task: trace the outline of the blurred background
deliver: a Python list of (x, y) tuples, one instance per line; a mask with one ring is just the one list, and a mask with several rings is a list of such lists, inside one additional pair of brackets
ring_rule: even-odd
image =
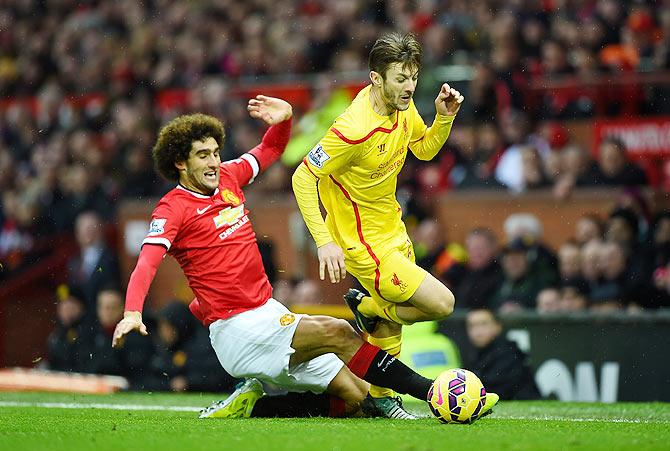
[(109, 350), (110, 332), (123, 313), (124, 292), (157, 199), (171, 188), (153, 170), (150, 152), (159, 126), (179, 114), (197, 111), (218, 116), (227, 126), (223, 158), (232, 159), (257, 145), (265, 129), (246, 114), (246, 99), (259, 93), (282, 97), (295, 107), (294, 134), (283, 159), (248, 188), (248, 204), (275, 297), (298, 312), (321, 313), (350, 318), (340, 298), (349, 286), (319, 282), (315, 250), (290, 191), (291, 172), (367, 80), (367, 54), (374, 40), (386, 30), (413, 31), (424, 46), (424, 63), (414, 101), (428, 124), (434, 115), (433, 100), (444, 80), (466, 96), (446, 146), (432, 162), (408, 160), (398, 180), (398, 195), (419, 264), (446, 283), (456, 295), (456, 314), (435, 327), (452, 339), (464, 365), (477, 359), (479, 346), (466, 328), (465, 311), (486, 308), (497, 314), (509, 338), (527, 358), (542, 395), (567, 400), (670, 400), (670, 365), (665, 347), (670, 339), (670, 243), (670, 1), (591, 0), (387, 0), (305, 0), (133, 1), (13, 0), (0, 4), (0, 368), (17, 366), (127, 376), (133, 389), (219, 391), (233, 383), (207, 355), (195, 358), (208, 344), (207, 334), (181, 307), (193, 297), (175, 261), (166, 259), (156, 277), (145, 307), (155, 335), (122, 354)]

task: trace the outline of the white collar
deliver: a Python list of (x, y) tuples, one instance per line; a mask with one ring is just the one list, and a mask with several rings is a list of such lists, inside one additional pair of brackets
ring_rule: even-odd
[(209, 199), (219, 193), (219, 188), (217, 187), (212, 195), (209, 196), (198, 193), (197, 193), (186, 188), (179, 184), (175, 188), (183, 190), (189, 193), (195, 197), (205, 199)]

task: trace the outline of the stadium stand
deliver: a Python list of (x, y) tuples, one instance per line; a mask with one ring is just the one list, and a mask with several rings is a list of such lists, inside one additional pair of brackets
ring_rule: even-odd
[[(67, 262), (77, 255), (75, 221), (84, 212), (95, 212), (107, 246), (118, 254), (122, 281), (128, 280), (154, 199), (171, 188), (154, 173), (149, 152), (159, 125), (183, 112), (201, 111), (224, 119), (227, 136), (223, 159), (233, 158), (257, 144), (263, 130), (245, 114), (246, 99), (260, 92), (285, 98), (294, 105), (297, 119), (307, 115), (317, 122), (325, 108), (328, 116), (366, 83), (367, 50), (381, 32), (391, 29), (416, 32), (424, 47), (424, 69), (415, 102), (428, 121), (437, 80), (451, 81), (465, 94), (465, 102), (448, 143), (434, 162), (408, 160), (399, 181), (399, 197), (412, 238), (423, 240), (420, 224), (438, 220), (441, 245), (432, 247), (428, 265), (458, 291), (457, 268), (468, 269), (463, 247), (469, 232), (478, 227), (490, 227), (499, 242), (498, 253), (510, 245), (503, 223), (512, 212), (534, 214), (541, 229), (523, 230), (516, 245), (530, 262), (537, 262), (538, 243), (556, 265), (554, 254), (566, 242), (578, 244), (580, 270), (573, 277), (540, 284), (534, 292), (550, 286), (572, 297), (575, 290), (584, 295), (583, 310), (607, 300), (619, 314), (628, 315), (670, 306), (670, 237), (667, 194), (670, 189), (670, 107), (670, 8), (663, 2), (623, 1), (494, 0), (408, 1), (235, 0), (218, 2), (28, 0), (8, 3), (0, 7), (0, 351), (0, 365), (32, 365), (44, 355), (46, 340), (55, 323), (54, 289), (65, 280)], [(290, 172), (300, 158), (296, 142), (307, 152), (313, 139), (305, 133), (294, 140), (293, 154), (250, 190), (256, 231), (273, 242), (277, 285), (294, 286), (293, 280), (317, 280), (315, 258), (299, 222), (290, 190)], [(157, 310), (172, 299), (190, 300), (190, 292), (172, 261), (160, 269), (148, 305)], [(322, 299), (329, 313), (338, 313), (342, 288), (322, 284)], [(604, 225), (586, 240), (581, 240), (580, 218), (589, 213)], [(21, 320), (30, 311), (32, 326), (43, 334), (20, 340)], [(320, 307), (297, 304), (294, 309), (313, 312)], [(606, 264), (621, 258), (619, 270)], [(288, 289), (286, 302), (294, 305)]]

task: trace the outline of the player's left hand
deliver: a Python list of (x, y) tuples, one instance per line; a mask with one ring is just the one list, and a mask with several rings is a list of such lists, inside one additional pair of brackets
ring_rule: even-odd
[(456, 89), (452, 88), (446, 83), (444, 83), (435, 100), (436, 112), (441, 115), (455, 115), (459, 110), (464, 98)]
[(274, 125), (289, 119), (292, 115), (292, 108), (290, 104), (282, 99), (270, 97), (262, 95), (257, 95), (256, 98), (250, 99), (248, 103), (247, 109), (251, 117), (257, 119), (261, 119), (269, 125)]

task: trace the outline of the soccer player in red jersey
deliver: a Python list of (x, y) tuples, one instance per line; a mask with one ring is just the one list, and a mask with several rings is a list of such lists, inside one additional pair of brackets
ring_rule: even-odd
[[(283, 100), (264, 96), (249, 100), (248, 109), (250, 115), (270, 125), (260, 144), (239, 158), (221, 163), (219, 154), (224, 138), (223, 124), (215, 118), (200, 114), (181, 116), (162, 127), (153, 150), (154, 163), (162, 176), (179, 184), (164, 196), (153, 211), (149, 231), (143, 242), (139, 258), (128, 284), (124, 317), (117, 325), (113, 337), (112, 346), (120, 346), (125, 335), (134, 330), (146, 335), (147, 331), (142, 319), (143, 303), (158, 266), (166, 253), (174, 257), (181, 267), (197, 300), (196, 315), (209, 330), (211, 343), (224, 369), (234, 377), (256, 379), (291, 392), (327, 393), (333, 396), (330, 415), (357, 414), (361, 407), (366, 414), (398, 418), (415, 418), (403, 410), (400, 402), (380, 402), (367, 396), (368, 385), (358, 378), (425, 400), (432, 381), (417, 374), (393, 357), (376, 347), (364, 342), (347, 321), (324, 316), (311, 316), (292, 313), (272, 297), (272, 288), (265, 274), (246, 206), (242, 188), (280, 157), (289, 139), (292, 116), (291, 106)], [(254, 400), (241, 408), (247, 417)]]

